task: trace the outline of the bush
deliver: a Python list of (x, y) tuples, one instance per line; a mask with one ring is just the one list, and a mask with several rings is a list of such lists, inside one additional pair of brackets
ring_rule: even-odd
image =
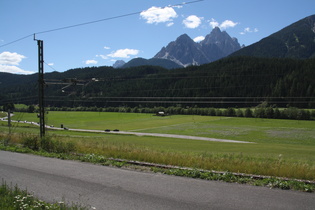
[(267, 107), (265, 110), (265, 117), (270, 119), (273, 118), (274, 114), (274, 109), (271, 107)]
[(227, 116), (231, 117), (236, 116), (236, 113), (234, 108), (229, 108), (224, 111), (224, 116)]
[(264, 118), (265, 116), (265, 109), (263, 108), (256, 108), (254, 112), (254, 117), (257, 118)]
[(246, 108), (244, 115), (245, 117), (249, 118), (253, 117), (253, 114), (251, 109), (250, 108)]
[(74, 152), (76, 148), (75, 149), (75, 144), (72, 142), (64, 142), (59, 140), (55, 140), (49, 137), (43, 137), (41, 141), (41, 148), (46, 151), (48, 152), (61, 153), (67, 153)]
[(22, 142), (23, 146), (28, 148), (32, 150), (38, 151), (40, 149), (44, 150), (48, 152), (61, 153), (67, 153), (74, 152), (76, 148), (74, 143), (72, 142), (65, 142), (58, 140), (53, 139), (50, 137), (44, 137), (41, 139), (37, 136), (25, 136), (22, 138)]
[(236, 116), (239, 117), (244, 117), (243, 112), (241, 109), (237, 109), (236, 112)]
[(23, 146), (33, 150), (37, 150), (35, 151), (39, 150), (40, 146), (39, 139), (37, 136), (25, 136), (23, 137), (22, 138), (22, 142)]
[(275, 108), (273, 116), (274, 119), (280, 119), (281, 117), (281, 113), (279, 109), (277, 108)]

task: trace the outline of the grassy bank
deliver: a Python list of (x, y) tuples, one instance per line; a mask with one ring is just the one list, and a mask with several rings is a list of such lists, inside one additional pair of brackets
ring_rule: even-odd
[[(63, 142), (71, 142), (75, 145), (76, 153), (101, 155), (105, 157), (110, 157), (173, 165), (210, 170), (215, 170), (284, 177), (300, 179), (315, 180), (315, 129), (313, 121), (278, 120), (264, 119), (195, 116), (181, 115), (177, 116), (157, 117), (150, 114), (118, 113), (88, 112), (49, 112), (48, 117), (48, 123), (56, 125), (63, 124), (68, 127), (73, 128), (96, 129), (102, 130), (107, 129), (116, 129), (128, 131), (132, 131), (176, 134), (209, 137), (253, 142), (255, 144), (243, 144), (212, 142), (192, 140), (154, 137), (110, 134), (104, 132), (99, 134), (65, 131), (48, 131), (48, 135)], [(38, 134), (38, 127), (19, 123), (13, 128), (14, 132), (11, 142), (20, 143), (22, 134)], [(36, 121), (36, 114), (16, 114), (14, 118), (21, 120)], [(8, 130), (3, 121), (0, 133), (4, 139), (7, 134)]]
[(3, 179), (2, 182), (0, 186), (0, 209), (7, 210), (23, 209), (28, 210), (41, 210), (45, 209), (60, 210), (64, 210), (68, 209), (73, 210), (83, 210), (88, 208), (82, 207), (79, 205), (66, 205), (64, 201), (60, 201), (52, 204), (40, 200), (36, 198), (32, 195), (26, 190), (22, 190), (17, 186), (9, 186)]

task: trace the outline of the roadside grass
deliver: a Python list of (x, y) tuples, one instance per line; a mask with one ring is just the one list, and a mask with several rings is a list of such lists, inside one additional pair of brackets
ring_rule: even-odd
[[(181, 176), (200, 179), (221, 181), (228, 182), (232, 182), (242, 184), (248, 184), (256, 186), (262, 186), (272, 188), (279, 188), (285, 190), (296, 190), (311, 193), (315, 191), (315, 182), (285, 178), (278, 177), (260, 176), (262, 175), (257, 176), (249, 174), (242, 174), (229, 172), (227, 171), (223, 172), (210, 170), (206, 170), (195, 168), (184, 168), (176, 166), (165, 165), (134, 161), (130, 161), (126, 159), (120, 159), (106, 158), (105, 156), (92, 153), (92, 154), (79, 154), (63, 153), (55, 153), (47, 152), (43, 150), (37, 151), (30, 150), (29, 148), (25, 148), (16, 146), (8, 146), (4, 147), (0, 143), (0, 148), (8, 151), (12, 151), (26, 153), (30, 153), (34, 154), (48, 157), (52, 157), (71, 160), (78, 160), (83, 162), (87, 162), (104, 165), (105, 166), (120, 167), (136, 170), (146, 171), (146, 172), (150, 171), (156, 173), (161, 173), (169, 175)], [(0, 200), (0, 208), (1, 206), (1, 198)], [(35, 207), (30, 209), (36, 209)], [(72, 209), (71, 207), (66, 209)]]
[[(212, 170), (236, 172), (251, 174), (284, 177), (309, 180), (315, 180), (315, 167), (314, 162), (308, 159), (314, 155), (314, 148), (310, 148), (306, 146), (297, 148), (293, 146), (289, 148), (285, 146), (278, 145), (258, 144), (242, 144), (198, 141), (194, 141), (182, 139), (178, 139), (151, 137), (124, 136), (109, 134), (103, 134), (103, 136), (97, 135), (89, 136), (67, 136), (53, 135), (51, 139), (57, 139), (56, 141), (67, 145), (67, 142), (75, 148), (74, 152), (80, 154), (94, 154), (101, 155), (107, 158), (120, 158), (130, 160), (134, 160), (161, 164), (195, 168), (207, 170)], [(23, 144), (20, 140), (28, 136), (24, 134), (11, 135), (11, 142)], [(290, 153), (301, 153), (305, 157), (292, 158)]]
[(28, 210), (41, 210), (45, 209), (60, 210), (64, 210), (68, 209), (75, 210), (83, 210), (88, 208), (84, 207), (75, 204), (71, 205), (67, 205), (64, 201), (61, 201), (53, 203), (48, 203), (40, 200), (36, 198), (32, 195), (26, 190), (21, 190), (16, 184), (13, 188), (12, 184), (10, 187), (4, 180), (2, 180), (2, 184), (0, 186), (0, 209), (7, 210), (23, 209)]
[[(54, 122), (55, 125), (62, 124), (71, 128), (100, 129), (140, 130), (144, 132), (165, 133), (198, 136), (254, 142), (253, 144), (242, 144), (213, 142), (194, 140), (128, 135), (121, 135), (105, 133), (91, 133), (47, 130), (48, 135), (62, 142), (73, 142), (76, 148), (75, 152), (82, 154), (94, 154), (101, 155), (107, 158), (118, 158), (156, 163), (209, 170), (214, 170), (283, 177), (311, 180), (315, 181), (315, 130), (314, 121), (279, 120), (248, 118), (212, 117), (204, 116), (177, 116), (157, 117), (150, 114), (82, 112), (49, 112), (49, 122)], [(22, 143), (19, 136), (32, 133), (38, 136), (38, 128), (28, 125), (28, 127), (15, 127), (11, 142)], [(8, 130), (3, 121), (0, 128), (0, 135), (7, 136)], [(37, 118), (35, 114), (29, 115), (25, 113), (22, 119), (30, 121)]]

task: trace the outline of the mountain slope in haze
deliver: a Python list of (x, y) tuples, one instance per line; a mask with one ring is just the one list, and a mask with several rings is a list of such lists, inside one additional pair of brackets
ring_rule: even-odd
[(170, 60), (164, 59), (155, 58), (149, 59), (140, 58), (136, 58), (131, 60), (119, 68), (126, 68), (140, 66), (158, 66), (162, 67), (166, 69), (171, 69), (179, 68), (183, 67), (174, 62)]
[(269, 36), (259, 41), (232, 54), (231, 56), (242, 56), (240, 55), (259, 57), (282, 58), (293, 58), (302, 59), (315, 57), (315, 15), (312, 15), (296, 22)]
[(212, 62), (219, 59), (224, 57), (240, 49), (241, 47), (236, 38), (231, 38), (224, 30), (223, 32), (217, 27), (212, 30), (212, 32), (207, 35), (203, 41), (199, 43), (194, 42), (186, 33), (178, 37), (175, 41), (171, 42), (165, 47), (162, 48), (153, 58), (158, 58), (167, 59), (175, 62), (180, 65), (185, 67), (191, 65), (199, 65)]
[(124, 64), (125, 66), (126, 62), (122, 60), (118, 60), (113, 64), (113, 68), (121, 68)]

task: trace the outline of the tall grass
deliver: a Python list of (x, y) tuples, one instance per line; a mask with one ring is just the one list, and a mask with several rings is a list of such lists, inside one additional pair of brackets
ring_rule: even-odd
[(66, 205), (64, 201), (60, 201), (55, 203), (48, 203), (40, 200), (36, 198), (32, 195), (26, 190), (20, 190), (16, 184), (13, 188), (13, 186), (9, 186), (4, 180), (2, 180), (2, 184), (0, 186), (0, 209), (5, 210), (23, 210), (21, 209), (30, 210), (41, 210), (45, 209), (60, 210), (65, 210), (69, 209), (74, 210), (82, 209), (87, 209), (87, 208), (76, 204), (69, 206), (71, 205)]
[[(107, 157), (119, 158), (165, 164), (212, 170), (217, 170), (284, 177), (302, 179), (315, 180), (315, 135), (314, 122), (310, 121), (278, 120), (243, 118), (229, 118), (198, 116), (173, 116), (162, 118), (152, 117), (152, 115), (113, 113), (80, 113), (50, 112), (50, 119), (57, 124), (64, 121), (71, 128), (87, 127), (88, 129), (111, 128), (126, 128), (126, 130), (141, 129), (141, 132), (150, 132), (191, 135), (256, 142), (256, 144), (237, 144), (187, 140), (152, 137), (142, 137), (123, 135), (76, 133), (68, 131), (47, 131), (52, 137), (52, 141), (63, 147), (68, 144), (73, 144), (73, 152), (85, 154), (98, 154)], [(16, 127), (10, 138), (12, 143), (23, 144), (22, 135), (17, 133), (39, 133), (37, 128)], [(6, 138), (8, 129), (3, 125), (0, 130), (0, 138)]]
[(258, 157), (245, 155), (241, 153), (213, 153), (209, 152), (205, 153), (181, 152), (170, 150), (164, 150), (154, 149), (137, 145), (130, 143), (109, 142), (105, 140), (92, 141), (78, 140), (76, 142), (77, 152), (82, 153), (92, 153), (105, 156), (106, 157), (110, 157), (141, 161), (161, 164), (181, 166), (208, 170), (212, 170), (236, 172), (252, 174), (284, 177), (311, 180), (315, 180), (315, 165), (301, 162), (293, 162), (284, 160), (281, 155), (277, 156), (263, 157), (264, 156)]
[[(210, 170), (237, 172), (260, 175), (264, 175), (284, 177), (311, 180), (315, 180), (315, 164), (311, 162), (286, 160), (282, 155), (266, 155), (264, 156), (230, 152), (213, 152), (201, 151), (197, 152), (181, 151), (176, 151), (176, 149), (168, 149), (148, 146), (132, 143), (106, 140), (109, 137), (73, 137), (55, 136), (48, 139), (51, 145), (47, 148), (47, 141), (42, 147), (39, 142), (38, 146), (47, 151), (60, 153), (65, 152), (73, 152), (81, 154), (97, 154), (109, 158), (109, 157), (133, 160), (170, 165)], [(33, 148), (27, 139), (32, 139), (37, 141), (37, 137), (21, 134), (12, 136), (12, 142), (19, 143), (29, 148)], [(55, 149), (57, 143), (59, 149)], [(67, 145), (71, 145), (71, 151)]]

